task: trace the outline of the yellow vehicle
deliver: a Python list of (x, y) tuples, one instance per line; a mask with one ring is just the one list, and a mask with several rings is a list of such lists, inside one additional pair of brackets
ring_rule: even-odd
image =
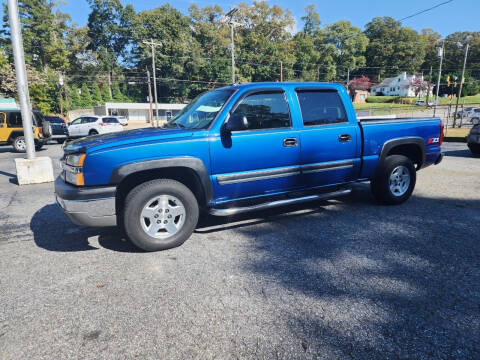
[[(22, 118), (20, 110), (6, 109), (4, 110), (0, 109), (0, 144), (12, 144), (15, 151), (18, 152), (26, 152), (26, 144), (23, 131)], [(50, 139), (52, 132), (50, 124), (44, 120), (43, 115), (38, 111), (34, 110), (32, 118), (33, 124), (33, 129), (35, 144), (35, 148), (38, 150)]]

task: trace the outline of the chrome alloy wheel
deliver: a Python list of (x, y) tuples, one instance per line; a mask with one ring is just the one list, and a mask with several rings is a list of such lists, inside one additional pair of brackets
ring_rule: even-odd
[(140, 214), (140, 221), (142, 228), (149, 236), (160, 239), (165, 239), (170, 237), (179, 232), (185, 223), (186, 211), (184, 206), (178, 198), (170, 195), (159, 195), (147, 201)]
[(17, 140), (16, 141), (17, 146), (20, 151), (24, 151), (26, 148), (26, 141), (22, 138)]
[(390, 190), (393, 195), (398, 197), (404, 195), (407, 191), (409, 187), (410, 183), (410, 172), (408, 168), (402, 165), (395, 167), (390, 176), (389, 185)]

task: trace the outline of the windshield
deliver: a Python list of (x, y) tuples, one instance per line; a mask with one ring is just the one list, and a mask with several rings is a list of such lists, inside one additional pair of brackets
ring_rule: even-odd
[(194, 129), (199, 129), (208, 127), (215, 118), (216, 116), (233, 92), (233, 90), (215, 90), (200, 95), (187, 105), (166, 124), (166, 126), (171, 127), (176, 126), (181, 128)]
[(59, 117), (49, 116), (47, 116), (43, 118), (51, 123), (64, 123), (63, 119), (62, 119)]

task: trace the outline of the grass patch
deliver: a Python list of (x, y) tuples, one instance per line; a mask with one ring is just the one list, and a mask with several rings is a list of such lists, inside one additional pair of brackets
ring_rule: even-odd
[(470, 130), (469, 128), (450, 128), (445, 130), (445, 137), (466, 137), (468, 134)]

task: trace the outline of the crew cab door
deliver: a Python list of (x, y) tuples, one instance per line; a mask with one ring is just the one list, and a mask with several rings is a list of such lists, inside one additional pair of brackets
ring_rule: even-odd
[(226, 120), (235, 117), (242, 117), (247, 123), (242, 127), (226, 135), (224, 131), (211, 137), (210, 146), (211, 162), (215, 201), (220, 202), (254, 196), (277, 193), (299, 187), (302, 183), (299, 169), (300, 151), (297, 131), (293, 129), (289, 106), (285, 92), (281, 87), (271, 87), (247, 92), (240, 97), (232, 108)]
[(343, 183), (355, 180), (360, 164), (360, 142), (359, 127), (356, 122), (349, 122), (342, 100), (337, 90), (333, 89), (310, 88), (297, 88), (296, 92), (300, 108), (303, 126), (300, 131), (301, 153), (301, 166), (304, 185), (309, 188)]

